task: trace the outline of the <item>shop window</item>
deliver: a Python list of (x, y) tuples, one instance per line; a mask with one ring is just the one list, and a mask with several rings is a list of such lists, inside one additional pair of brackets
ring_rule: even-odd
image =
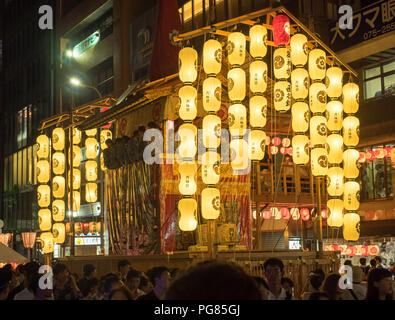
[(391, 60), (393, 61), (383, 63), (381, 64), (364, 70), (364, 98), (368, 99), (384, 95), (395, 94), (395, 60)]

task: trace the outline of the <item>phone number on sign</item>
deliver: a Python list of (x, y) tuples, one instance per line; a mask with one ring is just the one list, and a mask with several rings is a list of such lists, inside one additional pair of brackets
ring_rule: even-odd
[(364, 33), (364, 40), (367, 40), (378, 36), (386, 33), (390, 31), (395, 30), (395, 22), (392, 23), (384, 26), (383, 26), (379, 29), (378, 30), (374, 29)]

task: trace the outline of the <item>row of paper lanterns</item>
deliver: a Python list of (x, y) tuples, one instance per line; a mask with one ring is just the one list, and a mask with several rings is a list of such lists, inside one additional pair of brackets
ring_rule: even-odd
[[(303, 221), (307, 221), (311, 219), (312, 212), (307, 208), (297, 208), (295, 207), (290, 209), (286, 207), (279, 208), (275, 207), (272, 207), (263, 211), (262, 216), (265, 220), (269, 220), (273, 218), (276, 220), (282, 220), (280, 219), (288, 220), (292, 219), (293, 220), (297, 220), (302, 219)], [(321, 209), (321, 215), (323, 219), (327, 219), (327, 209)], [(253, 218), (256, 219), (256, 211), (253, 211)]]
[(324, 245), (324, 251), (328, 251), (331, 252), (336, 251), (340, 251), (340, 254), (350, 256), (375, 256), (379, 255), (379, 246), (375, 245), (368, 245), (370, 246), (362, 245), (357, 245), (353, 246), (345, 245), (338, 245), (335, 244), (331, 245)]
[(373, 161), (376, 159), (391, 158), (391, 162), (395, 162), (395, 148), (391, 147), (387, 147), (385, 148), (378, 148), (374, 150), (371, 150), (359, 153), (359, 162), (363, 163), (367, 161)]

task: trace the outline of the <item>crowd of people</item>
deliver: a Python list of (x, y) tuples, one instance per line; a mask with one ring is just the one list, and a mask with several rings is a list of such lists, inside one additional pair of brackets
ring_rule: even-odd
[[(342, 289), (339, 281), (342, 276), (338, 273), (325, 274), (320, 268), (310, 273), (306, 284), (300, 295), (295, 293), (294, 284), (290, 278), (284, 277), (284, 264), (280, 259), (272, 258), (265, 261), (263, 265), (264, 277), (250, 276), (239, 266), (233, 263), (216, 261), (216, 260), (202, 262), (191, 266), (187, 270), (172, 269), (162, 266), (152, 268), (145, 273), (134, 269), (128, 260), (119, 261), (117, 271), (98, 278), (96, 267), (90, 263), (83, 267), (83, 275), (80, 279), (77, 274), (72, 274), (64, 263), (56, 263), (53, 267), (53, 289), (42, 289), (39, 285), (39, 279), (43, 275), (39, 274), (40, 265), (36, 262), (30, 262), (24, 265), (20, 265), (14, 270), (10, 264), (0, 269), (0, 300), (152, 300), (306, 300), (393, 300), (392, 281), (392, 273), (380, 266), (380, 260), (378, 256), (370, 267), (366, 268), (366, 260), (361, 259), (359, 266), (352, 266), (349, 260), (344, 263), (352, 267), (353, 277), (353, 289)], [(367, 285), (362, 284), (367, 279)]]

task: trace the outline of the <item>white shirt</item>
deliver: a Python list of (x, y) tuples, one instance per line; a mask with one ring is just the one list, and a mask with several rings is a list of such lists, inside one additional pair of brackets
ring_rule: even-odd
[(25, 289), (20, 292), (19, 293), (15, 295), (14, 300), (34, 300), (34, 294), (30, 292), (26, 287)]
[[(281, 289), (279, 296), (278, 295), (277, 299), (275, 297), (272, 293), (271, 291), (267, 291), (268, 299), (269, 300), (282, 300), (286, 300), (286, 292), (284, 288), (282, 286)], [(291, 300), (295, 300), (294, 295), (293, 297), (292, 295)]]

